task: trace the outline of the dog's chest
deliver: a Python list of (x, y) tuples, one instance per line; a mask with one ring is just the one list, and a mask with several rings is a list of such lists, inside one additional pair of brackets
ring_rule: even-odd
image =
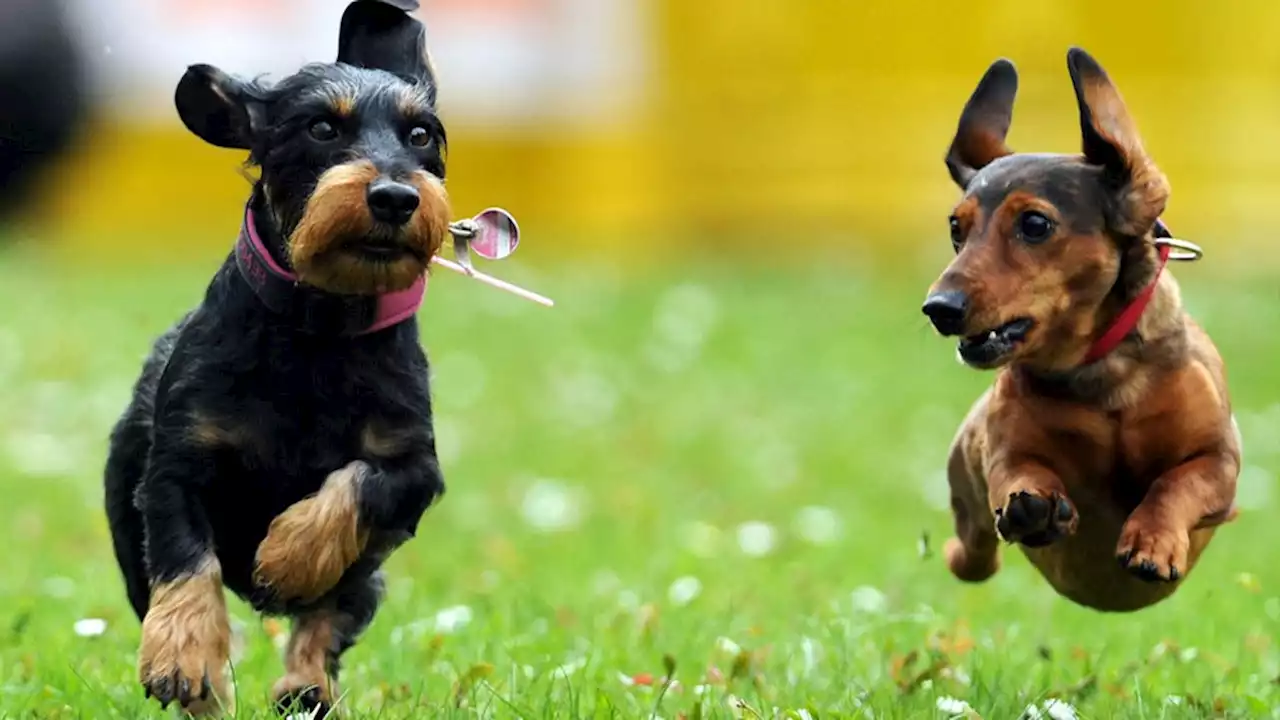
[(218, 421), (233, 428), (237, 442), (221, 454), (219, 486), (236, 485), (240, 491), (262, 498), (267, 506), (277, 510), (317, 490), (329, 473), (360, 457), (371, 425), (390, 422), (428, 422), (429, 402), (427, 396), (425, 359), (417, 346), (405, 350), (399, 343), (351, 347), (342, 352), (292, 342), (287, 338), (269, 338), (257, 351), (258, 362), (222, 366), (217, 371), (228, 380), (210, 412)]
[(1068, 486), (1115, 488), (1125, 485), (1142, 492), (1164, 472), (1184, 461), (1188, 452), (1185, 432), (1170, 432), (1169, 420), (1164, 413), (1138, 412), (1115, 412), (1047, 398), (1003, 397), (997, 394), (989, 406), (987, 427), (992, 447), (1016, 457), (1032, 458), (1051, 467)]
[(287, 395), (282, 395), (270, 403), (254, 403), (257, 409), (251, 422), (254, 428), (254, 438), (235, 449), (239, 464), (248, 472), (258, 489), (277, 487), (287, 495), (289, 489), (307, 492), (317, 490), (326, 474), (355, 458), (359, 451), (359, 429), (367, 422), (365, 414), (351, 408), (344, 412), (341, 404), (324, 403), (313, 397), (300, 396), (292, 403)]
[(1048, 421), (1045, 434), (1047, 441), (1037, 454), (1048, 455), (1059, 474), (1070, 484), (1113, 484), (1118, 483), (1148, 485), (1162, 472), (1173, 452), (1167, 439), (1148, 432), (1146, 428), (1131, 426), (1119, 418), (1100, 413), (1087, 418), (1074, 417), (1065, 422)]

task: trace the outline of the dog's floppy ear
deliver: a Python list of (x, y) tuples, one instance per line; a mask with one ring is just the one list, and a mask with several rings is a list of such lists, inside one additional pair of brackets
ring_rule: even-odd
[(340, 23), (338, 57), (338, 62), (360, 67), (385, 70), (410, 79), (426, 87), (434, 99), (435, 78), (427, 52), (424, 25), (408, 13), (418, 9), (418, 0), (355, 0), (345, 10)]
[(177, 85), (174, 98), (179, 117), (189, 130), (210, 144), (227, 148), (250, 149), (253, 135), (253, 118), (256, 113), (243, 82), (210, 65), (198, 64), (189, 67)]
[(1004, 144), (1011, 122), (1018, 81), (1015, 66), (1011, 61), (1001, 58), (992, 64), (985, 73), (962, 111), (955, 137), (946, 156), (946, 165), (953, 180), (964, 190), (975, 174), (990, 162), (1014, 152)]
[(1102, 167), (1104, 181), (1117, 198), (1115, 217), (1109, 218), (1116, 230), (1126, 235), (1143, 236), (1148, 232), (1165, 208), (1170, 191), (1167, 179), (1145, 152), (1134, 122), (1127, 109), (1119, 92), (1101, 66), (1084, 50), (1073, 47), (1068, 51), (1067, 62), (1078, 103), (1083, 142), (1083, 153), (1086, 161)]

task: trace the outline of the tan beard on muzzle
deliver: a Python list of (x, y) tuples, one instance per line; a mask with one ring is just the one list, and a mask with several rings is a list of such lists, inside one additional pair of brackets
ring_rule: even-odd
[[(383, 231), (370, 215), (366, 198), (369, 184), (379, 177), (379, 172), (369, 160), (360, 160), (331, 167), (322, 175), (308, 200), (302, 217), (288, 241), (289, 261), (302, 282), (337, 294), (377, 294), (407, 289), (428, 270), (430, 259), (440, 250), (448, 233), (450, 210), (446, 191), (439, 179), (422, 170), (415, 171), (407, 181), (419, 192), (420, 205), (407, 224), (393, 231)], [(376, 235), (385, 235), (412, 250), (386, 262), (364, 255), (346, 245)]]

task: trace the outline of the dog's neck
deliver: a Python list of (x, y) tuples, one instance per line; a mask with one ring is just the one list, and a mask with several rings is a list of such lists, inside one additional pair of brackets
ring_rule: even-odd
[[(1021, 365), (1010, 368), (1018, 382), (1033, 394), (1097, 406), (1108, 411), (1117, 411), (1136, 405), (1153, 387), (1152, 380), (1163, 371), (1177, 368), (1186, 362), (1189, 350), (1186, 322), (1177, 281), (1167, 271), (1159, 277), (1153, 296), (1134, 329), (1115, 350), (1098, 360), (1069, 370), (1047, 371)], [(1103, 317), (1108, 318), (1108, 324), (1128, 304), (1146, 284), (1135, 283), (1104, 305)], [(1153, 265), (1145, 282), (1150, 283), (1155, 270)]]
[(263, 210), (260, 196), (255, 194), (246, 207), (234, 254), (238, 274), (268, 311), (285, 319), (287, 323), (303, 333), (349, 337), (367, 334), (393, 326), (412, 318), (421, 305), (426, 290), (426, 278), (420, 278), (407, 290), (376, 295), (338, 295), (304, 284), (288, 267), (282, 255), (284, 245), (272, 215)]

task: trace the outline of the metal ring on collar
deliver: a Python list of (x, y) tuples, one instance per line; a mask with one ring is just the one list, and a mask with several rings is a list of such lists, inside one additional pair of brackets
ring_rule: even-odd
[(1203, 257), (1203, 251), (1197, 244), (1187, 241), (1175, 238), (1155, 238), (1154, 243), (1157, 247), (1162, 246), (1167, 246), (1175, 249), (1170, 252), (1169, 260), (1174, 261), (1196, 261)]

